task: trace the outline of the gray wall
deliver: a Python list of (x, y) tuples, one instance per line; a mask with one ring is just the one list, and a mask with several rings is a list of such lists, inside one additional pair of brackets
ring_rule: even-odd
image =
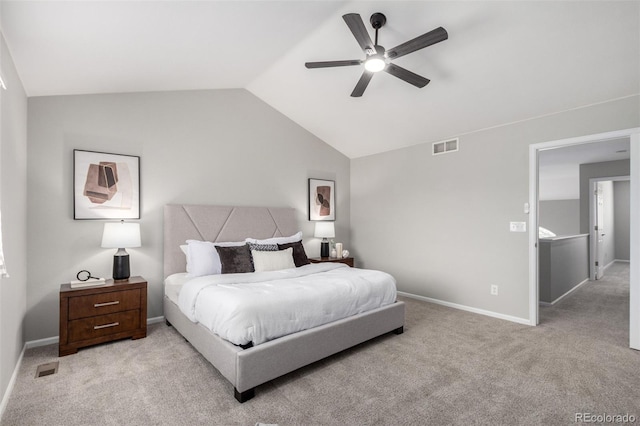
[(609, 177), (626, 176), (630, 175), (630, 160), (619, 160), (617, 161), (601, 162), (597, 163), (581, 164), (580, 167), (580, 233), (589, 233), (590, 210), (589, 207), (589, 180), (592, 178)]
[(585, 235), (564, 239), (540, 239), (539, 244), (539, 299), (543, 302), (552, 303), (570, 291), (583, 281), (589, 278), (589, 237)]
[(613, 181), (614, 193), (614, 198), (615, 244), (615, 259), (620, 260), (630, 260), (630, 181)]
[(148, 317), (162, 316), (162, 207), (168, 203), (195, 203), (229, 205), (291, 206), (297, 210), (309, 255), (319, 256), (319, 240), (313, 239), (313, 223), (307, 221), (307, 179), (311, 177), (335, 180), (337, 210), (336, 239), (349, 248), (350, 192), (350, 160), (245, 90), (200, 91), (49, 97), (30, 98), (28, 114), (29, 238), (28, 310), (25, 322), (26, 340), (58, 336), (58, 285), (73, 279), (77, 270), (86, 269), (99, 276), (110, 276), (114, 250), (100, 249), (103, 221), (74, 221), (72, 205), (72, 150), (76, 148), (141, 156), (142, 232), (142, 248), (129, 250), (133, 275), (142, 275), (149, 280)]
[(539, 225), (552, 231), (557, 235), (574, 235), (580, 233), (580, 199), (573, 199), (571, 200), (553, 200), (539, 201)]
[[(352, 248), (361, 266), (386, 270), (396, 277), (400, 291), (520, 318), (528, 318), (528, 233), (509, 233), (509, 221), (528, 221), (522, 207), (529, 198), (529, 144), (640, 126), (639, 96), (623, 99), (460, 136), (460, 152), (432, 157), (428, 143), (352, 160), (351, 167)], [(499, 296), (490, 295), (491, 284), (499, 285)]]
[(6, 91), (0, 89), (0, 161), (0, 204), (2, 212), (2, 230), (4, 255), (10, 277), (0, 279), (0, 401), (4, 396), (24, 344), (23, 333), (23, 319), (26, 311), (27, 297), (27, 223), (26, 216), (27, 198), (27, 157), (27, 98), (2, 35), (0, 33), (0, 70), (7, 87)]

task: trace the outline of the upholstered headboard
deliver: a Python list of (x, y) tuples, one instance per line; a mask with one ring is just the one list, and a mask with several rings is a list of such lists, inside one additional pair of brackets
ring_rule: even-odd
[(185, 244), (185, 240), (192, 239), (215, 242), (230, 241), (242, 241), (248, 237), (261, 239), (279, 236), (291, 236), (300, 230), (295, 217), (295, 210), (291, 208), (247, 207), (238, 207), (203, 205), (165, 205), (164, 210), (164, 277), (186, 270), (186, 259), (179, 246)]

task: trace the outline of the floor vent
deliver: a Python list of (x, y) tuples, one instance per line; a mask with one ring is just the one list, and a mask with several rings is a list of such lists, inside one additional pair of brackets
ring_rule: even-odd
[(438, 155), (458, 151), (459, 147), (459, 138), (438, 142), (433, 143), (432, 148), (432, 155)]
[(42, 364), (37, 367), (36, 374), (35, 378), (38, 378), (54, 374), (56, 374), (58, 369), (59, 363), (59, 362), (55, 361), (57, 362), (45, 363), (47, 364)]

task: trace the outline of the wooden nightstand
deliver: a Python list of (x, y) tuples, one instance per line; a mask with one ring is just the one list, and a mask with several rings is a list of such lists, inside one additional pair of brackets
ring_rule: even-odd
[(60, 292), (59, 357), (76, 353), (79, 348), (126, 338), (138, 339), (146, 337), (147, 315), (147, 282), (141, 277), (131, 277), (128, 281), (116, 282), (110, 279), (102, 286), (79, 288), (72, 289), (69, 284), (61, 284)]
[(334, 262), (332, 263), (342, 263), (346, 264), (351, 267), (354, 267), (354, 258), (352, 257), (342, 258), (320, 257), (317, 257), (313, 258), (309, 258), (310, 263)]

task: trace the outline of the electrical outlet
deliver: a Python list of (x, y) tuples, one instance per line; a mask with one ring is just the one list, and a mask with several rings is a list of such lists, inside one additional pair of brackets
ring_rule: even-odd
[(498, 285), (491, 285), (491, 291), (490, 289), (491, 295), (498, 295)]
[(526, 222), (510, 222), (510, 232), (526, 232)]

